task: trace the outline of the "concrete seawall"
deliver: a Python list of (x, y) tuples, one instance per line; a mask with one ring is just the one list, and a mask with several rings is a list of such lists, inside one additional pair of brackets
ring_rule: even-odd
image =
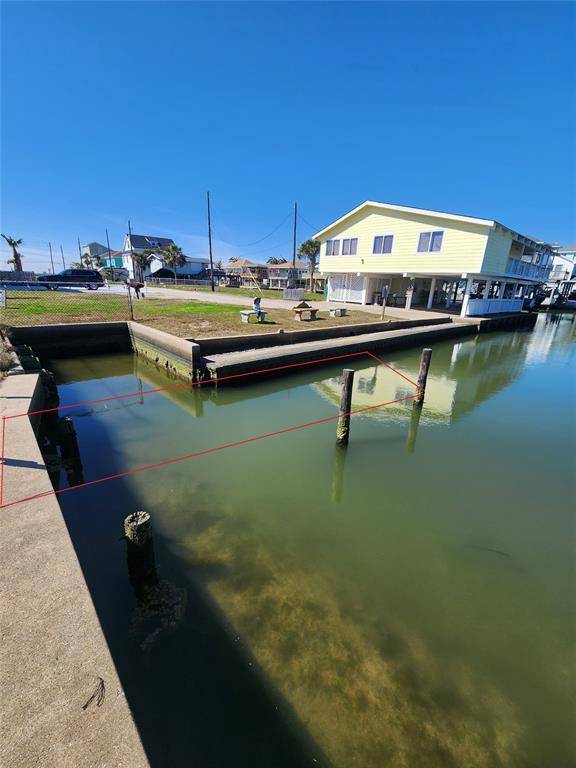
[(192, 339), (200, 346), (200, 354), (204, 356), (239, 351), (338, 338), (343, 338), (379, 332), (450, 323), (450, 319), (443, 317), (432, 319), (397, 321), (386, 321), (326, 327), (307, 327), (301, 330), (218, 337), (209, 337), (198, 339)]
[(367, 334), (351, 337), (317, 341), (257, 350), (250, 350), (214, 355), (204, 360), (206, 367), (206, 374), (217, 383), (238, 384), (251, 380), (242, 378), (225, 381), (225, 377), (256, 371), (266, 371), (268, 375), (286, 375), (286, 370), (274, 371), (273, 369), (314, 360), (325, 360), (331, 364), (330, 359), (335, 356), (359, 353), (367, 350), (382, 353), (392, 350), (414, 346), (431, 344), (435, 342), (457, 337), (476, 334), (478, 330), (476, 324), (459, 324), (445, 323), (432, 326)]
[[(2, 564), (1, 595), (2, 649), (0, 671), (3, 687), (3, 735), (0, 744), (0, 764), (14, 768), (76, 768), (80, 766), (129, 766), (139, 768), (149, 764), (122, 688), (91, 598), (49, 478), (30, 417), (24, 416), (7, 421), (4, 477), (3, 504), (24, 496), (47, 493), (45, 497), (1, 509), (0, 557)], [(38, 373), (8, 377), (0, 383), (0, 417), (42, 408), (43, 390)]]

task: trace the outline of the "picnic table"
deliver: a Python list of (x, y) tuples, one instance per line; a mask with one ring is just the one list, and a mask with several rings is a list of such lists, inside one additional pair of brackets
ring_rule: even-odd
[(308, 303), (304, 301), (293, 307), (293, 310), (295, 314), (295, 320), (302, 321), (304, 313), (309, 313), (309, 320), (316, 320), (319, 309), (311, 307)]

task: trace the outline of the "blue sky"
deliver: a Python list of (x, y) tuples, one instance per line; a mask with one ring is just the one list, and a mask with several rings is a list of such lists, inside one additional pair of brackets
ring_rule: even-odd
[[(212, 193), (216, 259), (238, 254), (256, 260), (290, 253), (290, 208), (297, 199), (302, 213), (299, 232), (301, 240), (367, 198), (494, 218), (515, 229), (551, 241), (576, 242), (575, 169), (575, 5), (567, 3), (415, 3), (361, 3), (11, 2), (2, 4), (2, 231), (24, 238), (27, 268), (47, 269), (47, 241), (74, 260), (77, 240), (103, 242), (108, 227), (112, 247), (119, 247), (129, 217), (135, 232), (171, 236), (190, 254), (205, 252), (205, 190)], [(274, 235), (251, 246), (281, 223)]]

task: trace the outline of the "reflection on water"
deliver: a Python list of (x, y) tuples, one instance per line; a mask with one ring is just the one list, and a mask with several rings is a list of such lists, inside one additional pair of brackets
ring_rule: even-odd
[[(104, 536), (103, 508), (110, 517), (128, 489), (153, 514), (158, 535), (166, 545), (159, 570), (181, 563), (177, 588), (205, 595), (225, 632), (242, 653), (246, 669), (270, 690), (272, 705), (300, 732), (318, 761), (345, 768), (479, 766), (566, 766), (574, 763), (570, 695), (574, 688), (572, 472), (574, 468), (574, 325), (569, 316), (540, 316), (534, 331), (518, 331), (435, 345), (424, 407), (415, 410), (410, 401), (353, 417), (349, 449), (335, 452), (335, 424), (330, 423), (188, 461), (61, 497), (61, 503), (84, 567), (90, 572), (92, 534)], [(176, 390), (73, 410), (86, 479), (332, 415), (337, 407), (339, 368), (323, 368), (239, 388)], [(123, 357), (53, 362), (63, 403), (172, 384), (149, 364)], [(118, 616), (132, 616), (134, 596), (119, 586), (125, 566), (111, 535), (106, 568), (93, 568), (92, 579), (109, 587), (98, 603), (101, 615), (114, 614), (114, 654), (127, 666), (138, 663), (128, 637), (120, 634)], [(358, 360), (352, 407), (357, 408), (411, 394), (410, 384), (385, 368)], [(146, 663), (163, 677), (187, 659), (188, 628), (202, 632), (194, 605), (187, 605), (184, 623), (147, 650)], [(389, 362), (411, 379), (417, 377), (419, 350), (397, 352)], [(235, 722), (223, 713), (216, 724), (224, 740)], [(197, 765), (229, 765), (213, 755)], [(82, 494), (82, 518), (73, 496)], [(251, 764), (275, 764), (269, 756)], [(174, 756), (170, 765), (188, 764)]]

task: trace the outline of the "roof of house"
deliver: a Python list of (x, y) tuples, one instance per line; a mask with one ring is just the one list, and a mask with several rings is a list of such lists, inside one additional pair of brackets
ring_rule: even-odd
[(101, 248), (105, 248), (107, 247), (98, 242), (95, 241), (93, 242), (86, 243), (81, 246), (83, 248), (88, 248), (92, 246), (97, 246)]
[(154, 236), (138, 235), (133, 233), (131, 236), (127, 234), (127, 237), (130, 237), (131, 244), (133, 248), (152, 249), (156, 247), (164, 248), (175, 243), (171, 238), (166, 238)]
[[(269, 264), (268, 267), (275, 270), (278, 269), (285, 269), (287, 270), (292, 269), (292, 261), (289, 261), (276, 264)], [(295, 269), (308, 269), (309, 266), (308, 263), (300, 261), (295, 261)]]
[(572, 244), (574, 245), (569, 245), (563, 246), (557, 249), (557, 253), (562, 254), (571, 253), (575, 253), (576, 251), (576, 244)]
[(113, 250), (111, 249), (109, 253), (107, 248), (105, 253), (100, 254), (100, 257), (107, 258), (112, 257), (112, 258), (116, 257), (120, 257), (124, 255), (126, 252), (119, 250)]
[[(518, 232), (507, 227), (496, 221), (482, 218), (446, 212), (423, 209), (413, 207), (375, 201), (367, 200), (318, 232), (313, 237), (317, 239), (352, 216), (366, 208), (372, 208), (417, 214), (424, 216), (441, 218), (492, 227), (498, 225), (503, 228), (518, 235)], [(538, 240), (532, 237), (524, 236), (528, 239), (540, 245), (548, 245), (543, 241)]]
[(224, 265), (224, 269), (230, 269), (246, 267), (263, 267), (267, 265), (256, 263), (244, 258), (239, 258), (236, 260), (228, 263)]

